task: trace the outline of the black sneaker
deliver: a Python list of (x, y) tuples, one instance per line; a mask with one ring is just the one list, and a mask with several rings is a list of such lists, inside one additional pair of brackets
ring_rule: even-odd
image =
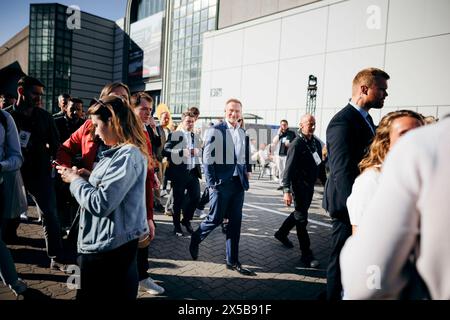
[(277, 231), (274, 235), (274, 237), (278, 240), (287, 248), (293, 248), (294, 246), (292, 242), (286, 237), (281, 236), (279, 232)]
[(308, 267), (313, 268), (317, 268), (320, 264), (320, 262), (316, 259), (315, 259), (313, 255), (307, 255), (309, 256), (302, 255), (301, 259), (300, 259), (302, 263), (303, 263)]

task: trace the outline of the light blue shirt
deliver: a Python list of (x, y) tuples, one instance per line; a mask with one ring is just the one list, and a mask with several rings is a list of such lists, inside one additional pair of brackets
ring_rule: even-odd
[(370, 123), (367, 119), (367, 118), (369, 114), (368, 112), (357, 105), (353, 103), (354, 102), (350, 100), (349, 103), (361, 114), (365, 121), (366, 122), (373, 133), (375, 136), (375, 132), (374, 129)]

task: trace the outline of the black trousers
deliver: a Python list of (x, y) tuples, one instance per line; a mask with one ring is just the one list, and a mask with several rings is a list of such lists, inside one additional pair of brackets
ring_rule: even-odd
[(199, 202), (197, 206), (197, 209), (202, 210), (204, 210), (206, 205), (209, 203), (209, 188), (207, 187), (206, 186), (202, 194)]
[[(180, 223), (181, 209), (183, 209), (183, 222), (190, 222), (192, 219), (195, 210), (199, 201), (200, 195), (200, 186), (199, 181), (194, 169), (187, 174), (186, 178), (180, 179), (172, 179), (174, 201), (173, 208), (173, 223), (175, 228), (180, 228)], [(188, 201), (184, 202), (185, 198), (185, 191), (187, 191), (187, 195)]]
[(149, 246), (148, 246), (144, 248), (138, 248), (137, 255), (137, 260), (138, 280), (140, 281), (145, 279), (149, 277), (148, 273), (149, 265), (148, 258), (149, 254), (148, 249), (149, 251)]
[(279, 234), (283, 237), (287, 237), (291, 229), (295, 226), (302, 256), (309, 257), (313, 254), (310, 248), (310, 238), (308, 233), (306, 227), (308, 223), (308, 210), (312, 200), (314, 189), (300, 188), (294, 188), (294, 203), (295, 209), (285, 220), (279, 229)]
[(129, 242), (117, 248), (107, 252), (88, 254), (80, 254), (78, 257), (78, 265), (80, 268), (80, 283), (81, 287), (77, 293), (77, 300), (90, 302), (100, 300), (136, 300), (138, 289), (138, 276), (136, 259), (138, 239)]
[(340, 268), (339, 257), (342, 249), (346, 241), (351, 235), (351, 225), (349, 221), (344, 221), (340, 219), (333, 218), (332, 221), (331, 250), (329, 262), (327, 270), (327, 300), (342, 300), (342, 289)]

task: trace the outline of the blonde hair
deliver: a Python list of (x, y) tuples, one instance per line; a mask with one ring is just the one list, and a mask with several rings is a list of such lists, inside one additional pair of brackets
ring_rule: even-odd
[(397, 119), (404, 117), (409, 117), (417, 119), (422, 125), (424, 124), (423, 117), (419, 114), (413, 111), (409, 110), (401, 110), (387, 113), (381, 120), (376, 132), (374, 139), (371, 144), (367, 155), (363, 158), (359, 165), (360, 172), (362, 172), (366, 169), (374, 167), (378, 167), (382, 165), (390, 147), (390, 134), (392, 127), (393, 122)]
[(382, 79), (389, 80), (390, 76), (384, 71), (380, 69), (376, 68), (367, 68), (358, 72), (356, 76), (354, 77), (353, 82), (353, 93), (355, 93), (355, 91), (359, 86), (364, 85), (370, 88), (378, 79)]
[(92, 106), (88, 109), (88, 114), (93, 115), (97, 115), (101, 121), (107, 123), (110, 118), (113, 132), (117, 136), (119, 144), (131, 144), (139, 148), (146, 158), (149, 159), (149, 152), (148, 152), (146, 139), (141, 122), (134, 113), (128, 103), (124, 98), (117, 96), (107, 96), (104, 98), (99, 100)]

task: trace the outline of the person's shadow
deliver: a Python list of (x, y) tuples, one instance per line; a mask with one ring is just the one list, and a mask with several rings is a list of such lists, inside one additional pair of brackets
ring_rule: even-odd
[(50, 301), (51, 299), (51, 297), (46, 295), (40, 291), (36, 289), (31, 288), (27, 288), (27, 290), (22, 294), (21, 295), (23, 298), (23, 300), (36, 301)]

